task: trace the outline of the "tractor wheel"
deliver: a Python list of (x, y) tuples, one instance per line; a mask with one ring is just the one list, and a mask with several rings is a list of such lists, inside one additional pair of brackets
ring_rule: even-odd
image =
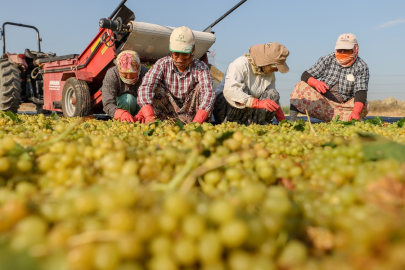
[(10, 111), (14, 113), (17, 113), (20, 104), (21, 98), (21, 81), (22, 83), (21, 76), (21, 72), (16, 65), (12, 64), (8, 59), (6, 60), (0, 61), (0, 111)]
[(62, 108), (64, 117), (70, 117), (85, 116), (89, 115), (91, 110), (90, 93), (89, 87), (85, 81), (81, 81), (76, 78), (72, 77), (67, 79), (64, 86), (62, 96)]

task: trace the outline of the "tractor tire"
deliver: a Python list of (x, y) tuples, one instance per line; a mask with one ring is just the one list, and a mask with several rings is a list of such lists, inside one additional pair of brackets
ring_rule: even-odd
[(0, 111), (10, 111), (14, 113), (17, 113), (21, 100), (21, 91), (22, 93), (21, 84), (22, 81), (21, 76), (21, 72), (16, 65), (12, 63), (8, 59), (5, 61), (1, 61), (0, 64)]
[(81, 81), (74, 77), (70, 77), (72, 78), (67, 79), (64, 86), (62, 94), (62, 108), (64, 117), (70, 117), (87, 116), (90, 114), (91, 110), (90, 89), (85, 81)]

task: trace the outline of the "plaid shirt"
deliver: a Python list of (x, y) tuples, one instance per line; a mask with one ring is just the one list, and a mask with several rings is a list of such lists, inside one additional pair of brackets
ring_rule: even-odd
[[(368, 90), (369, 74), (369, 70), (367, 65), (359, 56), (353, 65), (345, 68), (340, 66), (335, 57), (335, 52), (328, 55), (323, 57), (322, 57), (310, 68), (306, 71), (309, 73), (315, 78), (326, 83), (330, 89), (338, 82), (338, 91), (341, 96), (345, 102), (353, 98), (355, 93), (362, 90), (366, 91)], [(348, 75), (354, 75), (354, 81), (349, 79)]]
[(183, 103), (185, 101), (188, 94), (198, 84), (200, 85), (202, 101), (200, 107), (198, 108), (209, 112), (213, 109), (213, 105), (216, 95), (210, 75), (208, 66), (202, 61), (195, 59), (193, 64), (184, 72), (181, 74), (176, 69), (172, 60), (169, 56), (158, 60), (145, 76), (138, 91), (138, 104), (142, 107), (146, 105), (151, 105), (154, 95), (154, 91), (158, 84), (162, 83), (165, 88), (173, 94), (173, 96)]

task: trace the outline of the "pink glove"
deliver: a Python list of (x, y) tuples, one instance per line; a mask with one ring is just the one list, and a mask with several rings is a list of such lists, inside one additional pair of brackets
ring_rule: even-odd
[(275, 116), (278, 122), (280, 122), (285, 119), (286, 119), (286, 118), (280, 106), (276, 111), (276, 112)]
[(133, 117), (128, 111), (120, 109), (116, 109), (116, 111), (114, 115), (114, 119), (124, 121), (130, 122), (134, 122), (134, 118)]
[(361, 112), (364, 106), (365, 105), (361, 102), (355, 102), (354, 107), (352, 112), (349, 116), (348, 121), (351, 121), (353, 119), (361, 120), (360, 115)]
[(278, 104), (272, 100), (271, 99), (259, 100), (255, 98), (254, 99), (252, 103), (252, 108), (259, 109), (266, 109), (271, 112), (275, 111), (279, 108), (280, 108)]
[(136, 122), (145, 123), (145, 118), (142, 113), (141, 111), (139, 112), (138, 113), (138, 114), (134, 116), (134, 121)]
[(329, 88), (329, 86), (325, 83), (321, 81), (319, 81), (313, 77), (310, 77), (307, 82), (308, 84), (309, 85), (313, 87), (320, 93), (326, 93), (326, 92)]
[(202, 109), (198, 110), (193, 120), (193, 122), (198, 122), (202, 124), (208, 117), (208, 113), (204, 110), (200, 110)]
[(145, 123), (153, 122), (155, 119), (155, 115), (153, 109), (154, 108), (150, 105), (146, 105), (142, 107), (139, 113), (144, 116), (145, 120)]

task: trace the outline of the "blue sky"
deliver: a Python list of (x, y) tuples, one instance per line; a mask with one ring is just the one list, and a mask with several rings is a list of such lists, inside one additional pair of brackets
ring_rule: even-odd
[[(384, 99), (390, 96), (405, 101), (405, 0), (387, 0), (383, 1), (369, 0), (350, 1), (346, 0), (337, 1), (315, 0), (249, 0), (213, 28), (217, 42), (210, 48), (216, 51), (215, 65), (224, 72), (232, 61), (248, 51), (250, 46), (261, 43), (278, 42), (286, 46), (291, 51), (287, 61), (291, 71), (286, 74), (276, 73), (276, 88), (280, 92), (282, 105), (289, 105), (289, 95), (300, 78), (301, 74), (321, 57), (332, 52), (338, 36), (343, 33), (352, 33), (357, 36), (360, 48), (359, 55), (369, 65), (370, 75), (368, 100)], [(42, 39), (42, 50), (46, 52), (52, 51), (59, 55), (81, 53), (97, 32), (99, 19), (109, 16), (121, 0), (100, 1), (90, 0), (71, 0), (67, 1), (55, 0), (20, 0), (16, 1), (0, 0), (0, 23), (8, 21), (36, 26), (40, 31)], [(126, 4), (135, 13), (137, 21), (152, 23), (176, 27), (184, 25), (194, 30), (202, 30), (240, 1), (238, 0), (206, 0), (202, 1), (190, 0), (128, 0)], [(35, 31), (6, 25), (7, 51), (22, 53), (26, 48), (37, 49)]]

